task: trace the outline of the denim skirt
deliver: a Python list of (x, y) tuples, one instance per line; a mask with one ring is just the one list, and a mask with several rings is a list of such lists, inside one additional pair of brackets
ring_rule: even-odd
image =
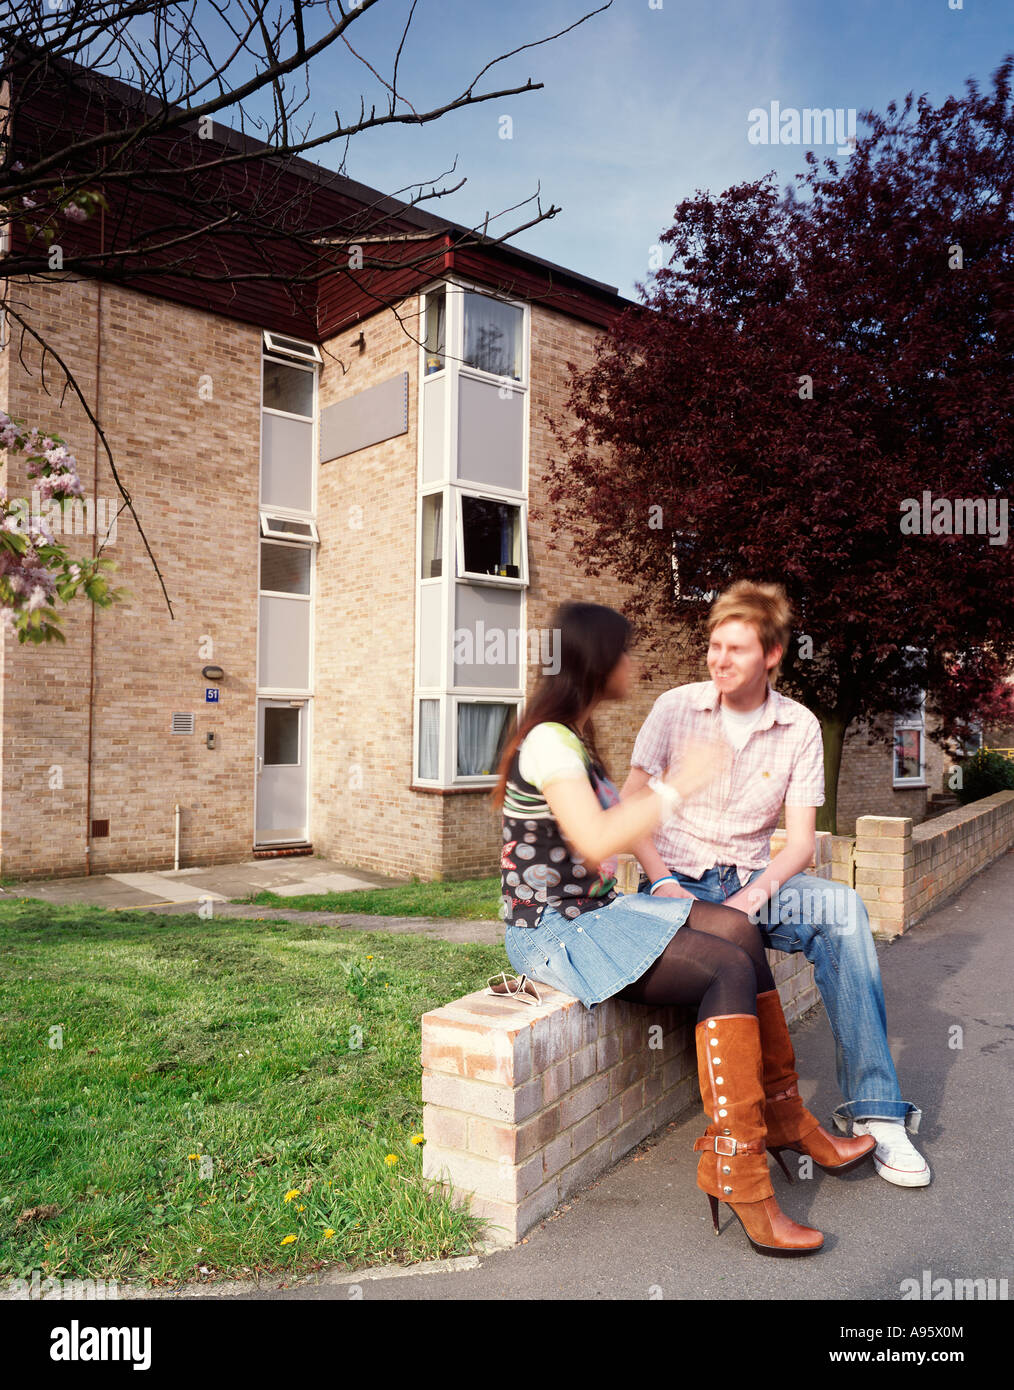
[(505, 927), (505, 949), (514, 971), (580, 999), (588, 1009), (619, 992), (646, 972), (686, 920), (695, 898), (655, 898), (641, 892), (617, 896), (609, 904), (569, 920), (549, 905), (543, 909), (538, 927), (509, 923)]

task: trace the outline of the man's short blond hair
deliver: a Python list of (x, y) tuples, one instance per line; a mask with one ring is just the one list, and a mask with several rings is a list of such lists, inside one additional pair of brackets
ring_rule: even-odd
[[(779, 584), (740, 580), (725, 589), (714, 602), (710, 610), (707, 629), (709, 637), (719, 625), (728, 621), (740, 621), (754, 626), (766, 657), (777, 644), (786, 652), (791, 637), (793, 614), (785, 589)], [(772, 683), (777, 679), (780, 669), (780, 661), (768, 675)]]

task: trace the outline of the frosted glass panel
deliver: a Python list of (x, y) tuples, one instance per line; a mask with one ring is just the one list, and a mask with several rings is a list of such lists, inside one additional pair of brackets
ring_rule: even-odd
[(523, 488), (524, 413), (527, 407), (526, 393), (513, 391), (502, 398), (497, 386), (461, 375), (459, 383), (457, 475), (461, 480), (518, 490)]
[(261, 686), (283, 689), (305, 690), (309, 688), (310, 666), (310, 602), (304, 599), (262, 595), (260, 599), (259, 669), (258, 681)]
[(305, 512), (312, 511), (313, 424), (264, 413), (262, 417), (262, 447), (261, 502), (263, 506), (278, 506)]
[(439, 688), (443, 685), (444, 656), (441, 644), (441, 623), (444, 600), (444, 589), (442, 585), (432, 585), (419, 588), (420, 618), (419, 684), (424, 687)]
[(452, 642), (453, 662), (452, 680), (456, 688), (520, 689), (521, 662), (527, 648), (525, 635), (520, 628), (522, 594), (516, 590), (500, 590), (490, 587), (457, 585), (455, 591), (455, 629)]
[(425, 384), (423, 390), (422, 478), (425, 483), (442, 479), (447, 470), (444, 457), (445, 439), (444, 420), (446, 393), (448, 388), (445, 376)]

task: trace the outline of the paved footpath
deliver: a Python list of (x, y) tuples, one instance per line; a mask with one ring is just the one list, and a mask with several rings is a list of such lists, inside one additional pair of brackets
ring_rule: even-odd
[[(817, 1256), (775, 1261), (752, 1252), (737, 1222), (723, 1206), (721, 1238), (713, 1236), (706, 1197), (695, 1185), (694, 1139), (703, 1129), (698, 1111), (646, 1142), (534, 1230), (523, 1245), (430, 1266), (324, 1275), (290, 1289), (267, 1284), (227, 1295), (216, 1289), (193, 1290), (182, 1296), (284, 1300), (502, 1300), (506, 1299), (901, 1300), (903, 1280), (1005, 1279), (1013, 1291), (1011, 1153), (1014, 1124), (1014, 1033), (1010, 983), (1014, 976), (1014, 854), (1008, 852), (923, 923), (879, 950), (892, 1048), (904, 1095), (924, 1110), (917, 1142), (930, 1164), (934, 1179), (927, 1189), (900, 1189), (879, 1178), (871, 1163), (839, 1179), (821, 1172), (790, 1187), (772, 1163), (776, 1194), (790, 1216), (824, 1231), (827, 1244)], [(828, 1127), (838, 1095), (834, 1077), (833, 1038), (820, 1007), (793, 1029), (803, 1098)]]

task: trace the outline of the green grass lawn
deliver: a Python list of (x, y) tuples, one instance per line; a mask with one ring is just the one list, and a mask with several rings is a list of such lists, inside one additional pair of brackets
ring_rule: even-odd
[(295, 896), (280, 896), (270, 891), (263, 891), (248, 897), (233, 899), (235, 903), (309, 910), (400, 916), (468, 919), (500, 919), (501, 882), (498, 876), (476, 880), (417, 882), (385, 888)]
[(421, 1113), (420, 1015), (484, 984), (487, 976), (508, 965), (502, 946), (467, 945), (306, 924), (61, 907), (24, 899), (0, 905), (0, 1148), (4, 1156), (0, 1208), (0, 1277), (82, 1277), (170, 1282), (194, 1277), (250, 1274), (438, 1258), (468, 1252), (483, 1224), (422, 1178)]

